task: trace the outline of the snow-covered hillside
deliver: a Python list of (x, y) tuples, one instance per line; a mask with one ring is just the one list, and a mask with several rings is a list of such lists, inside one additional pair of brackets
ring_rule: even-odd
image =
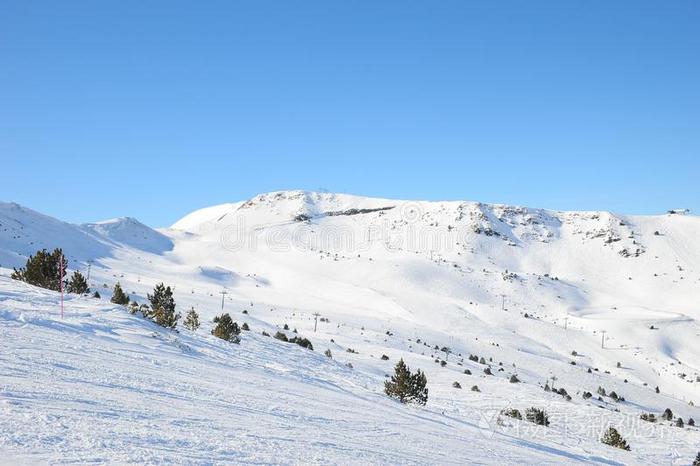
[[(689, 215), (625, 216), (602, 212), (565, 212), (469, 202), (415, 202), (294, 191), (263, 194), (247, 201), (206, 208), (188, 215), (169, 228), (155, 231), (129, 218), (76, 227), (13, 204), (0, 204), (0, 265), (19, 266), (38, 248), (62, 246), (73, 267), (84, 271), (91, 260), (91, 285), (104, 299), (71, 298), (64, 321), (57, 317), (57, 295), (0, 277), (0, 341), (2, 345), (1, 447), (18, 460), (41, 461), (336, 463), (414, 463), (418, 464), (513, 463), (690, 464), (700, 448), (697, 428), (640, 421), (639, 414), (671, 408), (676, 416), (700, 420), (700, 373), (700, 218)], [(108, 303), (111, 287), (118, 281), (140, 303), (159, 281), (174, 286), (179, 311), (195, 306), (206, 323), (197, 333), (165, 331)], [(425, 408), (403, 406), (382, 395), (383, 382), (399, 358), (427, 373), (430, 398)], [(223, 291), (225, 312), (252, 327), (237, 346), (210, 337), (211, 318), (221, 313)], [(551, 415), (548, 429), (497, 415), (503, 408), (544, 407)], [(314, 343), (314, 352), (260, 335), (263, 330), (272, 333), (286, 324)], [(633, 448), (627, 453), (601, 444), (597, 439), (610, 424), (618, 427)], [(596, 394), (599, 386), (625, 397), (622, 403)], [(545, 385), (564, 388), (571, 398), (542, 390)], [(323, 318), (314, 333), (314, 313)], [(332, 360), (322, 355), (327, 348), (335, 355)]]

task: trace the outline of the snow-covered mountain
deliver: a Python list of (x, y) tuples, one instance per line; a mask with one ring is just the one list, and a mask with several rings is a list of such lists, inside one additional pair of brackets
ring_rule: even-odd
[[(0, 317), (4, 380), (0, 401), (4, 400), (2, 448), (28, 461), (202, 462), (325, 463), (519, 463), (690, 464), (698, 451), (699, 431), (640, 421), (639, 414), (671, 408), (677, 417), (700, 419), (700, 410), (691, 404), (700, 400), (700, 244), (700, 218), (690, 215), (628, 216), (602, 212), (564, 212), (471, 202), (430, 202), (377, 199), (337, 194), (292, 191), (263, 194), (247, 201), (214, 206), (191, 213), (169, 228), (155, 231), (130, 218), (85, 225), (70, 225), (13, 204), (0, 204), (0, 265), (16, 267), (39, 248), (62, 247), (76, 269), (93, 262), (90, 281), (104, 299), (71, 298), (64, 323), (57, 322), (56, 295), (5, 279), (0, 280)], [(161, 281), (174, 286), (179, 310), (195, 306), (206, 323), (197, 333), (163, 331), (104, 301), (116, 281), (139, 303)], [(427, 373), (430, 398), (425, 408), (405, 407), (383, 396), (383, 382), (399, 358)], [(221, 312), (223, 295), (225, 311), (252, 328), (238, 347), (211, 338), (211, 319)], [(497, 415), (503, 408), (545, 407), (552, 418), (548, 429)], [(261, 336), (286, 325), (313, 341), (314, 352)], [(602, 429), (615, 424), (633, 447), (631, 453), (613, 449), (598, 442)], [(597, 394), (598, 386), (624, 397), (624, 403)], [(570, 397), (542, 390), (545, 385), (564, 388)], [(61, 439), (61, 424), (80, 433)], [(38, 426), (15, 419), (45, 419)], [(485, 364), (469, 360), (468, 355), (483, 357)], [(321, 355), (330, 348), (334, 360)], [(315, 332), (315, 313), (322, 317)], [(29, 395), (42, 403), (25, 402)]]

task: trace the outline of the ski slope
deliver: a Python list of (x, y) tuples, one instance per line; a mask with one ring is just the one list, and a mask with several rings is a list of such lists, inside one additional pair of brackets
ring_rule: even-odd
[[(639, 421), (639, 413), (671, 409), (678, 416), (700, 420), (700, 410), (690, 403), (700, 401), (700, 309), (697, 298), (700, 294), (700, 219), (691, 215), (627, 216), (603, 212), (562, 212), (469, 202), (429, 202), (376, 199), (337, 194), (292, 191), (263, 194), (247, 201), (206, 208), (188, 215), (169, 228), (156, 231), (128, 218), (87, 225), (70, 225), (13, 204), (0, 204), (0, 323), (3, 381), (0, 396), (0, 447), (13, 462), (345, 464), (690, 464), (700, 448), (698, 429)], [(8, 267), (21, 265), (36, 248), (62, 246), (75, 270), (91, 266), (91, 285), (104, 299), (69, 297), (65, 320), (58, 316), (58, 295), (10, 280)], [(173, 286), (180, 313), (195, 305), (204, 323), (197, 332), (164, 330), (107, 302), (116, 281), (139, 303), (159, 281)], [(427, 373), (430, 398), (426, 407), (403, 406), (383, 396), (383, 383), (399, 358)], [(251, 327), (237, 346), (210, 337), (211, 319), (221, 312), (223, 290), (225, 311)], [(545, 407), (552, 424), (547, 428), (497, 415), (503, 408)], [(263, 336), (286, 325), (313, 341), (315, 352)], [(628, 453), (601, 444), (598, 439), (609, 425), (616, 425), (633, 449)], [(596, 398), (599, 385), (624, 397), (624, 402)], [(545, 384), (565, 388), (572, 400), (542, 389)], [(472, 353), (484, 358), (486, 365), (467, 359)], [(324, 317), (314, 333), (314, 313)], [(596, 396), (584, 401), (584, 390)], [(508, 382), (515, 373), (521, 383)], [(322, 355), (329, 348), (334, 359)]]

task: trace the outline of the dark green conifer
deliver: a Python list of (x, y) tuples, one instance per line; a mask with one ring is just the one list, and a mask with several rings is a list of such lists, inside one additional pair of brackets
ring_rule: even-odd
[(152, 294), (148, 294), (147, 297), (151, 305), (150, 307), (151, 311), (149, 317), (161, 326), (174, 329), (177, 325), (177, 321), (180, 317), (180, 314), (176, 314), (175, 310), (176, 306), (170, 286), (166, 287), (163, 283), (156, 285)]
[(200, 326), (199, 317), (194, 307), (191, 307), (187, 314), (183, 325), (189, 330), (196, 331)]
[[(56, 248), (51, 254), (45, 249), (38, 251), (35, 256), (30, 256), (26, 263), (25, 267), (19, 269), (15, 269), (10, 278), (22, 281), (40, 287), (55, 291), (60, 291), (61, 287), (61, 276), (65, 277), (66, 273), (67, 261), (60, 248)], [(63, 267), (61, 268), (61, 258)]]
[(427, 379), (425, 375), (422, 371), (418, 370), (415, 374), (411, 373), (410, 369), (401, 358), (395, 367), (395, 372), (390, 381), (385, 381), (385, 393), (389, 396), (398, 400), (402, 403), (415, 403), (425, 405), (428, 399)]
[(119, 282), (117, 282), (114, 287), (112, 296), (111, 301), (112, 303), (125, 306), (129, 304), (129, 297), (123, 290)]
[(74, 271), (68, 284), (66, 288), (67, 293), (71, 293), (80, 294), (80, 295), (89, 293), (89, 289), (87, 281), (83, 275), (78, 271)]
[(630, 447), (621, 435), (615, 428), (611, 426), (605, 433), (601, 439), (602, 443), (618, 448), (629, 451)]
[(228, 313), (226, 313), (214, 318), (213, 322), (217, 324), (214, 329), (212, 329), (211, 333), (218, 338), (228, 341), (234, 341), (239, 340), (238, 336), (240, 333), (240, 329), (237, 323), (233, 321)]

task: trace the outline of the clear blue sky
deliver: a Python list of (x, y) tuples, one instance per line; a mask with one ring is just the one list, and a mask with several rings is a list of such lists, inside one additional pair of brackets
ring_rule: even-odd
[(562, 209), (606, 209), (626, 213), (655, 213), (682, 206), (700, 212), (700, 1), (521, 1), (233, 1), (0, 1), (0, 197), (70, 221), (81, 222), (129, 214), (153, 226), (166, 226), (191, 210), (279, 189), (323, 189), (373, 196), (425, 199), (464, 199)]

